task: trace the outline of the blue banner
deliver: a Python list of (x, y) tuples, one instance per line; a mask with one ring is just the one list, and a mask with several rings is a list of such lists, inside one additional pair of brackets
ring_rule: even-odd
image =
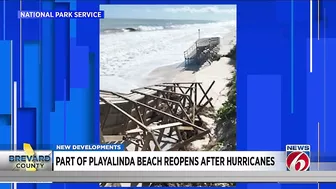
[(53, 149), (55, 151), (124, 151), (124, 145), (122, 144), (101, 144), (97, 145), (75, 144), (69, 145), (63, 144), (61, 145), (55, 145)]
[(47, 18), (56, 18), (54, 19), (61, 18), (73, 18), (78, 19), (85, 18), (83, 19), (94, 18), (99, 19), (104, 18), (104, 12), (102, 11), (18, 11), (18, 18), (21, 19), (28, 19)]

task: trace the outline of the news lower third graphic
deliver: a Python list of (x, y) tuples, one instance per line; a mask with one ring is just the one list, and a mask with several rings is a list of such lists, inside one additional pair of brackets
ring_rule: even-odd
[(52, 171), (52, 151), (34, 151), (30, 144), (25, 143), (23, 147), (24, 149), (25, 150), (17, 151), (0, 151), (0, 170), (5, 171)]
[(75, 18), (77, 19), (82, 18), (86, 19), (91, 18), (99, 19), (104, 18), (104, 11), (18, 11), (18, 18), (21, 19), (29, 19), (48, 18), (52, 18), (50, 19), (57, 18)]
[(282, 151), (243, 151), (209, 152), (175, 152), (171, 151), (163, 152), (134, 152), (124, 151), (124, 145), (56, 145), (53, 149), (41, 151), (33, 149), (30, 144), (24, 143), (23, 150), (9, 151), (0, 151), (0, 170), (3, 171), (187, 171), (285, 171), (332, 171), (336, 170), (336, 163), (329, 158), (336, 158), (336, 157), (329, 154), (323, 154), (316, 162), (316, 153), (312, 152), (310, 145), (286, 145), (286, 152)]
[(286, 145), (286, 156), (287, 154), (286, 162), (287, 170), (290, 171), (309, 171), (310, 169), (310, 145)]

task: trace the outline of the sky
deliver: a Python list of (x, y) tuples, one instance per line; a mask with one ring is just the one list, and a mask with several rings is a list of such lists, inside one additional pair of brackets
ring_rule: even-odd
[(171, 19), (194, 20), (236, 20), (236, 5), (101, 5), (99, 9), (104, 10), (105, 18), (127, 18), (150, 19)]

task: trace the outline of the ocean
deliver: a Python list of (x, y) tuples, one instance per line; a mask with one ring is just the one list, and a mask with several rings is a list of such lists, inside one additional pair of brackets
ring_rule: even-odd
[(170, 20), (148, 19), (102, 19), (100, 25), (100, 88), (113, 91), (127, 93), (132, 89), (147, 85), (144, 82), (149, 73), (159, 67), (181, 63), (184, 61), (184, 51), (188, 49), (198, 38), (198, 29), (201, 37), (222, 37), (230, 31), (230, 29), (235, 27), (236, 21), (225, 21), (221, 22), (215, 21), (193, 20)]

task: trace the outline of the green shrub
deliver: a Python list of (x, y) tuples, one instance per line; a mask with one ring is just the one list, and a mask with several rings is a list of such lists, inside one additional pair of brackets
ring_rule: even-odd
[(227, 57), (233, 60), (236, 60), (236, 45), (234, 45), (234, 46), (227, 55), (224, 56)]
[[(230, 78), (228, 83), (226, 87), (228, 88), (227, 96), (227, 100), (223, 103), (222, 107), (217, 111), (216, 117), (216, 121), (217, 125), (215, 131), (217, 135), (217, 138), (218, 142), (222, 143), (223, 148), (220, 150), (235, 150), (236, 148), (236, 94), (237, 96), (236, 87), (236, 69), (235, 69), (232, 74), (232, 78)], [(235, 63), (232, 65), (235, 67), (236, 50), (236, 46), (234, 46), (232, 50), (224, 57), (228, 57), (231, 58), (231, 62)]]

